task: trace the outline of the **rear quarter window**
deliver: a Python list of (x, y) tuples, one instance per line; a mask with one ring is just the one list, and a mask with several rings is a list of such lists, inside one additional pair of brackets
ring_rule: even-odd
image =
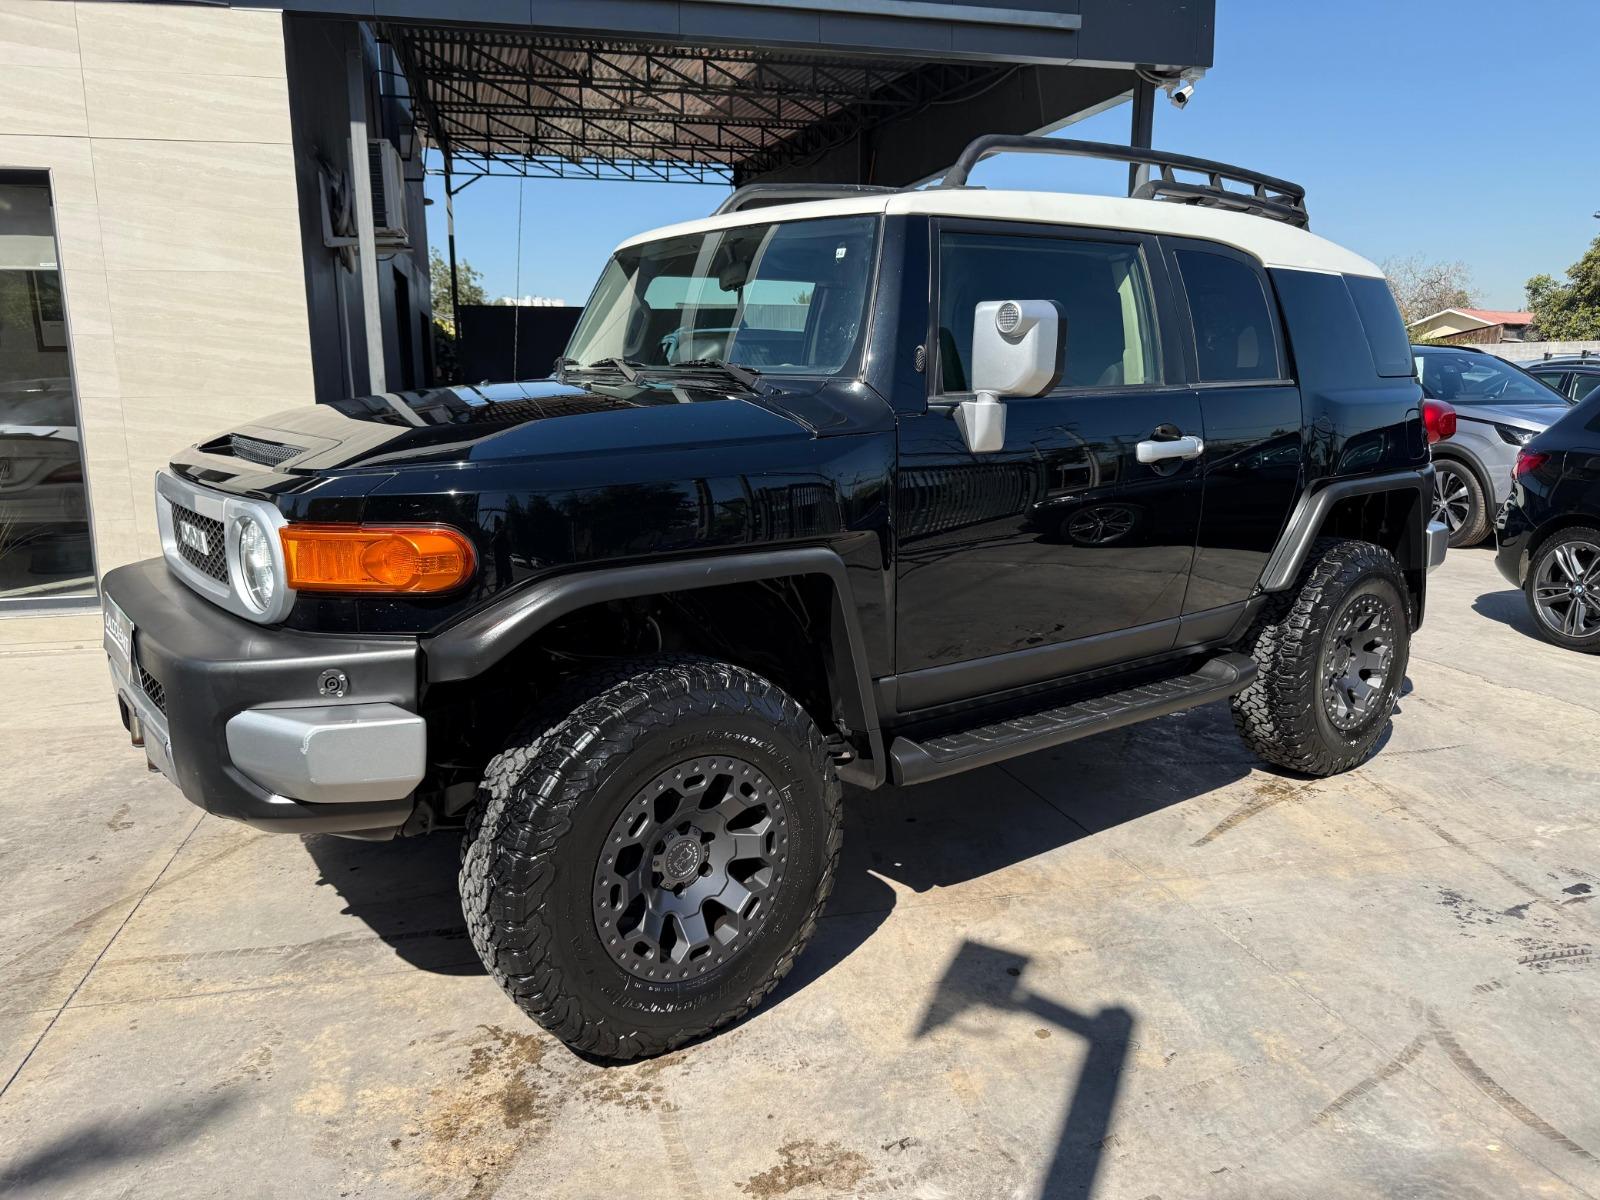
[(1414, 374), (1415, 367), (1406, 330), (1399, 309), (1387, 284), (1383, 279), (1346, 275), (1345, 282), (1363, 327), (1378, 376), (1386, 377), (1405, 377)]

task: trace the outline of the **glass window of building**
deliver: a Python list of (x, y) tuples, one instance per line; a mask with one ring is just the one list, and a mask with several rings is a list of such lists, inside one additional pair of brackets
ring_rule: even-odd
[(48, 177), (42, 174), (0, 171), (0, 611), (75, 605), (96, 594), (79, 424), (71, 374), (66, 324)]

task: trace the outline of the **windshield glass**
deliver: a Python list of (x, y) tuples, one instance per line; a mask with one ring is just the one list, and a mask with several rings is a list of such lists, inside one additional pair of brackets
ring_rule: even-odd
[(1455, 405), (1492, 404), (1567, 404), (1567, 398), (1492, 354), (1437, 348), (1425, 348), (1415, 351), (1419, 376), (1426, 395)]
[(851, 362), (861, 335), (878, 226), (876, 215), (744, 225), (644, 243), (619, 251), (608, 264), (567, 348), (567, 360), (581, 369), (619, 358), (636, 367), (664, 367), (715, 359), (768, 374), (834, 374)]

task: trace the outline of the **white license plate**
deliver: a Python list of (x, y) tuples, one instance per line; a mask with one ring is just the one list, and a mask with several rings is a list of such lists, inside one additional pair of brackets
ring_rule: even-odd
[(123, 677), (132, 680), (132, 652), (134, 629), (133, 622), (107, 594), (102, 599), (106, 651)]

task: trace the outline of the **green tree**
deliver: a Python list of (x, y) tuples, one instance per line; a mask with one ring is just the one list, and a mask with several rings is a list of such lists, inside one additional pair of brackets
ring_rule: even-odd
[(1542, 273), (1529, 279), (1525, 286), (1529, 311), (1533, 314), (1539, 340), (1555, 341), (1600, 339), (1600, 238), (1596, 238), (1581, 259), (1566, 270), (1566, 283), (1558, 283), (1551, 275)]
[[(455, 334), (455, 315), (452, 295), (449, 263), (437, 248), (430, 248), (429, 263), (433, 322), (448, 336), (453, 338)], [(462, 258), (457, 265), (457, 281), (460, 302), (464, 305), (480, 305), (489, 303), (480, 272)]]

